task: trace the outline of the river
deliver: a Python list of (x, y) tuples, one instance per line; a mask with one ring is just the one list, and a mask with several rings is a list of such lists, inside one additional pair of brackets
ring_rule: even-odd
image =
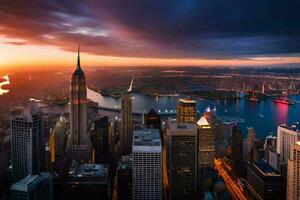
[[(243, 121), (240, 124), (244, 134), (246, 134), (246, 128), (252, 126), (256, 131), (258, 137), (263, 138), (271, 132), (276, 136), (277, 126), (284, 123), (289, 124), (295, 123), (300, 121), (300, 95), (294, 95), (289, 97), (298, 103), (294, 105), (274, 104), (269, 96), (265, 100), (255, 103), (250, 103), (247, 99), (243, 98), (239, 100), (231, 100), (227, 101), (223, 100), (213, 101), (204, 99), (196, 98), (198, 115), (201, 115), (208, 107), (217, 109), (217, 115), (223, 119)], [(149, 109), (153, 108), (158, 112), (162, 114), (168, 114), (175, 117), (175, 112), (177, 101), (180, 97), (157, 97), (144, 95), (136, 93), (133, 93), (133, 111), (137, 113), (146, 113)], [(99, 106), (111, 108), (120, 108), (120, 98), (105, 97), (95, 91), (88, 89), (88, 98), (98, 103)], [(0, 83), (0, 95), (1, 95), (10, 91), (2, 88), (2, 86), (10, 84), (8, 75), (1, 77), (5, 80)], [(48, 108), (49, 111), (58, 112), (58, 111), (65, 112), (69, 110), (67, 105), (62, 105)]]

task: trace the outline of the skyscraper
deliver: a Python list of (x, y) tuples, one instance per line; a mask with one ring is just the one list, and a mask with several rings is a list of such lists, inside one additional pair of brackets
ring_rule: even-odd
[(214, 144), (215, 140), (214, 133), (212, 128), (205, 116), (203, 116), (198, 120), (197, 124), (198, 128), (198, 167), (213, 167), (214, 165), (215, 152), (215, 148)]
[(287, 174), (287, 195), (286, 199), (289, 200), (296, 200), (300, 199), (300, 142), (296, 142), (292, 147), (290, 157), (288, 161)]
[(232, 136), (232, 160), (236, 162), (241, 161), (242, 161), (243, 157), (243, 140), (242, 133), (238, 125), (236, 125), (233, 127)]
[(194, 200), (197, 196), (197, 125), (189, 123), (185, 124), (179, 124), (174, 121), (170, 121), (170, 132), (168, 140), (168, 146), (169, 152), (168, 156), (169, 160), (169, 175), (170, 195), (170, 199), (173, 200), (179, 199)]
[(280, 153), (280, 163), (284, 165), (286, 165), (288, 160), (290, 157), (290, 150), (293, 145), (300, 139), (300, 132), (296, 130), (296, 127), (294, 126), (289, 127), (284, 125), (280, 125), (282, 126), (278, 126), (277, 133), (277, 142), (276, 151), (279, 155)]
[(95, 163), (108, 163), (109, 155), (109, 123), (108, 118), (109, 117), (105, 116), (100, 119), (96, 120), (94, 123), (94, 133), (92, 139), (93, 146), (95, 153)]
[(253, 161), (253, 156), (254, 146), (254, 142), (256, 138), (256, 134), (254, 128), (252, 127), (248, 127), (247, 130), (248, 130), (247, 137), (247, 160), (249, 161)]
[(177, 115), (176, 113), (177, 123), (195, 123), (196, 121), (196, 102), (195, 100), (187, 99), (179, 99), (178, 102), (176, 109)]
[(157, 200), (162, 200), (162, 150), (161, 141), (160, 137), (159, 130), (155, 129), (143, 129), (145, 130), (134, 131), (133, 136), (132, 150), (133, 168), (133, 184), (132, 186), (133, 200), (142, 200), (146, 199)]
[(81, 68), (80, 63), (80, 56), (79, 54), (80, 50), (78, 45), (78, 54), (77, 65), (76, 69), (73, 74), (71, 80), (71, 89), (70, 100), (71, 106), (70, 113), (71, 111), (70, 122), (70, 135), (68, 141), (68, 153), (71, 159), (86, 160), (90, 160), (90, 143), (87, 132), (87, 97), (86, 82), (84, 73)]
[(38, 110), (34, 107), (17, 107), (11, 111), (11, 143), (12, 157), (13, 175), (12, 173), (13, 182), (17, 182), (25, 177), (30, 174), (38, 174), (40, 167), (40, 159), (41, 149), (44, 148), (42, 142), (42, 123), (41, 116)]
[(131, 81), (130, 86), (126, 93), (123, 94), (121, 100), (121, 114), (122, 118), (121, 125), (121, 154), (123, 155), (127, 155), (131, 153), (132, 149), (132, 134), (133, 130), (132, 115), (132, 99), (131, 95), (133, 87), (134, 77), (133, 77)]
[(197, 174), (198, 178), (198, 187), (200, 196), (200, 198), (203, 193), (206, 190), (210, 187), (210, 183), (213, 177), (214, 173), (214, 169), (215, 147), (215, 137), (213, 129), (211, 125), (206, 117), (207, 116), (203, 116), (198, 120), (197, 125), (197, 130), (198, 156), (197, 154), (198, 162), (198, 170)]

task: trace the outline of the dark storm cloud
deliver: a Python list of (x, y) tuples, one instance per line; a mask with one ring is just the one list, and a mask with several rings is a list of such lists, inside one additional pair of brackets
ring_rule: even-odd
[(1, 0), (0, 5), (0, 33), (12, 37), (22, 38), (26, 40), (25, 44), (31, 43), (42, 44), (51, 44), (67, 50), (74, 50), (74, 43), (80, 41), (85, 51), (96, 54), (105, 55), (155, 57), (194, 57), (227, 58), (246, 57), (266, 55), (289, 55), (293, 53), (300, 53), (300, 1), (296, 0), (184, 0), (97, 0), (76, 1), (72, 0), (29, 0), (25, 1), (9, 0)]

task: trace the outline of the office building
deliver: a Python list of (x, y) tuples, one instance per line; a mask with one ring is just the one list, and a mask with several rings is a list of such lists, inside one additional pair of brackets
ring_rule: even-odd
[(232, 145), (231, 143), (232, 149), (232, 153), (231, 155), (232, 161), (237, 162), (242, 161), (243, 159), (243, 140), (242, 133), (238, 125), (236, 125), (233, 127), (232, 136)]
[(291, 151), (290, 157), (288, 161), (287, 172), (287, 194), (286, 199), (289, 200), (296, 200), (300, 199), (300, 142), (298, 141), (292, 146)]
[(173, 200), (179, 199), (194, 200), (197, 196), (197, 128), (196, 124), (187, 123), (185, 124), (179, 124), (174, 121), (170, 121), (170, 132), (168, 140), (168, 155), (169, 163), (168, 161), (169, 169), (169, 177), (170, 199)]
[(131, 153), (132, 151), (132, 135), (133, 129), (132, 110), (132, 98), (131, 94), (133, 89), (134, 77), (133, 77), (131, 81), (130, 87), (128, 88), (127, 92), (122, 95), (121, 102), (121, 115), (122, 119), (121, 124), (121, 135), (120, 139), (121, 145), (121, 154), (123, 155), (127, 155)]
[(280, 161), (281, 165), (286, 165), (288, 160), (290, 157), (290, 150), (292, 147), (296, 142), (296, 141), (300, 140), (300, 133), (297, 129), (297, 127), (293, 125), (294, 126), (289, 127), (285, 125), (279, 125), (277, 131), (277, 140), (276, 151), (279, 155), (280, 153)]
[(70, 102), (70, 135), (68, 141), (68, 158), (73, 159), (85, 161), (89, 161), (91, 158), (91, 151), (90, 140), (87, 133), (87, 93), (85, 76), (83, 71), (81, 68), (80, 64), (79, 45), (78, 47), (78, 51), (77, 66), (75, 70), (72, 75), (71, 81)]
[(248, 131), (247, 134), (247, 140), (246, 138), (247, 146), (247, 160), (249, 161), (253, 161), (253, 156), (254, 146), (254, 142), (256, 139), (256, 135), (255, 131), (253, 127), (248, 127), (247, 130)]
[(29, 175), (23, 179), (13, 184), (10, 189), (11, 200), (52, 200), (53, 198), (53, 186), (52, 177), (50, 173), (43, 172), (36, 175)]
[(247, 181), (249, 185), (250, 190), (254, 196), (258, 199), (269, 200), (280, 200), (285, 199), (285, 195), (286, 191), (285, 182), (283, 178), (279, 172), (278, 172), (265, 161), (263, 160), (262, 160), (258, 162), (252, 162), (248, 164), (247, 171)]
[(162, 200), (162, 149), (160, 135), (158, 129), (144, 129), (139, 131), (134, 131), (133, 136), (132, 150), (133, 168), (133, 183), (132, 188), (133, 196), (133, 200), (143, 200), (147, 199), (156, 200)]
[(105, 200), (109, 199), (108, 187), (109, 181), (108, 176), (108, 172), (109, 166), (102, 164), (93, 164), (81, 163), (77, 161), (73, 160), (70, 168), (66, 182), (66, 195), (67, 199), (74, 200), (80, 200), (85, 199), (94, 200), (99, 199)]
[(44, 148), (43, 142), (42, 125), (42, 119), (39, 110), (35, 106), (37, 105), (32, 105), (29, 107), (17, 107), (11, 111), (11, 154), (13, 170), (12, 178), (14, 183), (24, 178), (30, 174), (34, 175), (38, 173), (40, 169), (40, 157), (42, 152), (42, 148)]
[(197, 116), (196, 107), (196, 102), (195, 100), (187, 99), (179, 99), (178, 102), (176, 109), (176, 115), (177, 123), (195, 123), (196, 121), (196, 114)]
[(109, 124), (108, 117), (106, 116), (99, 119), (94, 122), (94, 132), (92, 137), (92, 141), (94, 152), (94, 162), (97, 163), (108, 163), (109, 157)]

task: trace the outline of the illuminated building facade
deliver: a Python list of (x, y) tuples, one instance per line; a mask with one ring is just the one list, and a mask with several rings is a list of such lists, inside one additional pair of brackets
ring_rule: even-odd
[(86, 82), (84, 73), (81, 68), (80, 64), (79, 47), (78, 48), (78, 57), (76, 70), (74, 72), (71, 79), (71, 92), (70, 97), (71, 95), (70, 102), (71, 106), (70, 113), (71, 111), (70, 122), (70, 135), (68, 141), (68, 154), (71, 159), (86, 160), (90, 160), (91, 155), (90, 148), (90, 143), (87, 132), (87, 97)]
[(168, 140), (168, 147), (169, 155), (168, 153), (169, 165), (169, 177), (170, 199), (172, 200), (181, 199), (192, 200), (196, 199), (197, 195), (197, 125), (189, 123), (183, 124), (179, 124), (174, 121), (170, 121), (170, 132)]
[(290, 157), (288, 161), (287, 174), (287, 195), (286, 199), (289, 200), (296, 200), (300, 199), (300, 142), (296, 142), (292, 147)]
[(207, 118), (209, 115), (205, 114), (208, 116), (203, 115), (197, 122), (197, 141), (198, 153), (197, 157), (198, 163), (198, 172), (197, 170), (198, 181), (197, 186), (200, 197), (200, 199), (203, 194), (204, 191), (208, 190), (209, 187), (214, 175), (214, 169), (215, 147), (215, 136), (214, 131), (212, 127)]
[(196, 102), (195, 100), (187, 99), (179, 99), (178, 102), (176, 109), (177, 115), (176, 114), (177, 123), (195, 123), (196, 121), (196, 117), (197, 113), (196, 110)]

